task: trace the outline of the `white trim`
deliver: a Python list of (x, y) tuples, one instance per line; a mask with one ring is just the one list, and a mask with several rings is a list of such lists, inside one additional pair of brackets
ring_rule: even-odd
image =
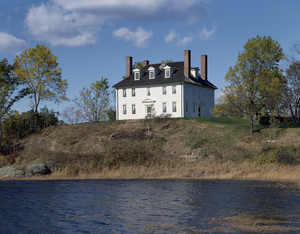
[(140, 80), (140, 70), (136, 68), (136, 69), (133, 70), (134, 74), (134, 80)]
[(155, 68), (153, 67), (149, 67), (148, 69), (149, 75), (149, 79), (155, 79), (156, 74), (155, 73)]
[(149, 98), (146, 98), (146, 99), (141, 102), (143, 103), (155, 103), (156, 101)]
[(166, 66), (163, 68), (165, 71), (165, 78), (170, 78), (171, 76), (171, 67), (170, 66)]

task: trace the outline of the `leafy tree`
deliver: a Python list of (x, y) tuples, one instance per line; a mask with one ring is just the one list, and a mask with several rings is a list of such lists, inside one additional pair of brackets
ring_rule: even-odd
[[(3, 122), (3, 131), (6, 138), (22, 138), (26, 135), (31, 134), (35, 132), (35, 121), (36, 115), (34, 111), (30, 110), (31, 111), (24, 112), (20, 114), (19, 113), (18, 111), (14, 111), (10, 112)], [(59, 123), (58, 117), (59, 113), (52, 110), (49, 110), (46, 105), (45, 107), (41, 109), (37, 116), (38, 118), (38, 125), (39, 129), (43, 129), (49, 127), (49, 126), (58, 125)]]
[(16, 68), (14, 73), (17, 78), (28, 88), (30, 92), (30, 96), (32, 100), (32, 107), (35, 113), (37, 113), (40, 102), (45, 100), (52, 101), (57, 103), (61, 101), (67, 100), (66, 95), (66, 90), (68, 85), (67, 81), (61, 78), (61, 68), (59, 68), (57, 61), (57, 57), (53, 55), (52, 51), (47, 47), (43, 45), (37, 45), (33, 48), (30, 48), (25, 50), (25, 51), (15, 58)]
[(132, 68), (133, 70), (136, 69), (142, 69), (143, 67), (143, 63), (140, 61), (134, 63)]
[(14, 65), (9, 65), (7, 59), (3, 59), (0, 63), (0, 146), (3, 138), (2, 129), (2, 123), (3, 119), (7, 116), (11, 108), (14, 103), (28, 94), (28, 90), (26, 89), (17, 90), (20, 84), (20, 83), (13, 75)]
[(294, 61), (289, 67), (286, 72), (286, 76), (288, 84), (287, 83), (286, 95), (286, 99), (288, 107), (292, 116), (294, 124), (295, 123), (299, 123), (300, 121), (300, 61)]
[(174, 61), (170, 60), (162, 60), (162, 63), (172, 63)]
[[(136, 62), (135, 62), (132, 67), (132, 71), (133, 70), (137, 68), (138, 69), (142, 69), (143, 65), (144, 64), (140, 61)], [(122, 79), (126, 79), (126, 77), (127, 76), (123, 75)]]
[[(254, 119), (260, 115), (266, 114), (273, 116), (279, 113), (282, 107), (281, 103), (283, 92), (285, 85), (285, 80), (281, 73), (278, 64), (280, 60), (284, 57), (282, 50), (278, 42), (273, 40), (271, 37), (263, 37), (257, 36), (257, 37), (249, 39), (245, 45), (243, 51), (239, 53), (237, 61), (234, 67), (230, 67), (228, 72), (225, 77), (226, 81), (230, 82), (230, 85), (225, 87), (222, 99), (224, 104), (231, 108), (233, 113), (237, 111), (250, 120), (250, 132), (253, 133), (253, 127)], [(218, 106), (214, 109), (217, 110)]]
[(220, 117), (230, 117), (243, 118), (243, 114), (237, 109), (236, 108), (232, 108), (232, 106), (224, 101), (222, 96), (218, 100), (218, 104), (213, 108), (210, 111), (212, 115)]
[(90, 88), (84, 88), (80, 91), (80, 95), (79, 97), (74, 99), (74, 103), (75, 103), (77, 109), (77, 113), (84, 119), (90, 122), (96, 122), (107, 119), (107, 113), (109, 106), (109, 93), (108, 91), (109, 87), (108, 83), (108, 79), (106, 78), (101, 77), (101, 80), (99, 80), (95, 82), (90, 84)]
[(50, 111), (47, 107), (48, 106), (43, 106), (45, 107), (41, 109), (39, 113), (39, 126), (41, 129), (46, 128), (51, 126), (56, 125), (59, 123), (58, 116), (59, 116), (59, 112), (55, 112), (55, 111), (51, 109)]
[(110, 107), (107, 112), (109, 122), (110, 121), (115, 121), (116, 119), (116, 111), (114, 107)]

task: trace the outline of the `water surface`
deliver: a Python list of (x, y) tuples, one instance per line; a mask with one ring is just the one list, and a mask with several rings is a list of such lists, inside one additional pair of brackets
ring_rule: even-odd
[(0, 181), (0, 232), (11, 233), (100, 233), (122, 232), (133, 233), (172, 233), (195, 232), (250, 232), (257, 231), (280, 232), (300, 232), (300, 189), (292, 183), (266, 182), (257, 181), (197, 180), (70, 180), (66, 181)]

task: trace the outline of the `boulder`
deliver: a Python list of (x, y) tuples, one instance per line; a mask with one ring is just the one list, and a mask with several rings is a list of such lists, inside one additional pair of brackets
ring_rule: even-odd
[(50, 173), (57, 172), (58, 170), (58, 166), (54, 163), (50, 161), (46, 161), (48, 162), (45, 162), (45, 166), (50, 170)]
[(0, 169), (0, 177), (9, 178), (18, 178), (23, 177), (25, 176), (25, 172), (22, 170), (16, 170), (14, 167), (10, 166), (5, 166), (1, 168)]
[(48, 167), (43, 164), (31, 164), (33, 165), (28, 165), (25, 170), (26, 177), (27, 176), (43, 175), (47, 175), (51, 174), (51, 172)]

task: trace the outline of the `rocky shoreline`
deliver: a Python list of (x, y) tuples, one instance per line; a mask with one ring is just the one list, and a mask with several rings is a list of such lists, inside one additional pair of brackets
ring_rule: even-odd
[(5, 166), (0, 168), (0, 178), (6, 178), (11, 179), (18, 178), (22, 178), (34, 176), (38, 176), (49, 175), (54, 171), (50, 163), (50, 166), (45, 164), (39, 163), (41, 164), (32, 164), (25, 167), (25, 169), (17, 169), (12, 166)]

